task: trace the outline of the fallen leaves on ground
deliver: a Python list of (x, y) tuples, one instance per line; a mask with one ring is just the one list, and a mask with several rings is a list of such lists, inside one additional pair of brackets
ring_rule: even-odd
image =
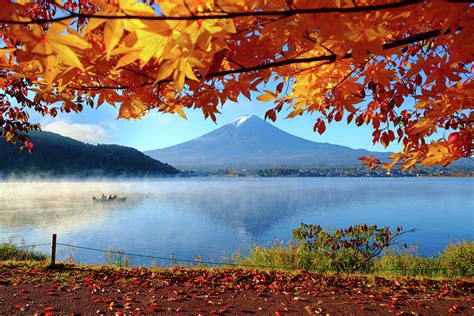
[(447, 314), (452, 313), (469, 314), (473, 313), (474, 280), (437, 280), (400, 278), (390, 279), (368, 276), (327, 275), (304, 272), (287, 272), (215, 268), (195, 269), (179, 268), (159, 269), (137, 268), (121, 268), (69, 265), (56, 270), (19, 263), (0, 264), (0, 314), (16, 314), (21, 311), (41, 315), (62, 313), (125, 314), (144, 314), (162, 312), (177, 314), (209, 314), (262, 313), (276, 315), (295, 312), (308, 314), (381, 312), (399, 314)]

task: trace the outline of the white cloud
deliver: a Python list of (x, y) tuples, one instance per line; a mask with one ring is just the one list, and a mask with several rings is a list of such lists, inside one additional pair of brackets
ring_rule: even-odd
[(57, 120), (42, 126), (42, 130), (51, 132), (55, 133), (75, 139), (81, 141), (94, 144), (107, 141), (109, 137), (108, 136), (105, 130), (102, 126), (93, 124), (87, 124), (73, 123), (63, 120)]

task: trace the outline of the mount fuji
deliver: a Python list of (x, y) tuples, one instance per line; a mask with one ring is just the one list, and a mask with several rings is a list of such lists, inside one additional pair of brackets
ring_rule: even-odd
[(148, 151), (144, 153), (181, 169), (213, 170), (218, 169), (243, 168), (249, 169), (266, 168), (330, 168), (357, 167), (361, 166), (360, 156), (374, 156), (380, 159), (386, 159), (391, 153), (373, 152), (325, 143), (314, 142), (292, 135), (277, 128), (255, 115), (241, 116), (232, 122), (198, 138), (170, 147)]

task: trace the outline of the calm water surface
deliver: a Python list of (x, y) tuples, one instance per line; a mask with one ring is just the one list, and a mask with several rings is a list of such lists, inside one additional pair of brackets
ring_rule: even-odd
[[(361, 223), (419, 228), (417, 232), (404, 238), (409, 245), (416, 245), (421, 255), (434, 255), (452, 241), (474, 239), (474, 179), (467, 178), (254, 178), (224, 179), (220, 178), (162, 179), (154, 181), (23, 183), (0, 183), (0, 241), (31, 244), (49, 242), (52, 233), (57, 233), (59, 242), (96, 248), (112, 248), (134, 253), (191, 259), (199, 256), (204, 260), (219, 260), (230, 256), (239, 250), (246, 253), (253, 243), (268, 245), (277, 241), (288, 241), (291, 237), (291, 231), (302, 222), (319, 224), (325, 227), (342, 227)], [(89, 263), (104, 262), (104, 255), (93, 251), (60, 247), (60, 258), (72, 254), (76, 261)], [(107, 205), (93, 204), (92, 197), (103, 193), (128, 196), (127, 203)], [(133, 257), (132, 264), (150, 264), (151, 260)]]

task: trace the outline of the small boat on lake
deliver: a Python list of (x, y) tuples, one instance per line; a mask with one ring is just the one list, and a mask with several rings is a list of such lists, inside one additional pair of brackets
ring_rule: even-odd
[(125, 202), (127, 198), (126, 197), (122, 197), (112, 196), (107, 197), (104, 195), (103, 194), (101, 198), (92, 197), (94, 198), (92, 198), (94, 202), (104, 203), (117, 202)]

